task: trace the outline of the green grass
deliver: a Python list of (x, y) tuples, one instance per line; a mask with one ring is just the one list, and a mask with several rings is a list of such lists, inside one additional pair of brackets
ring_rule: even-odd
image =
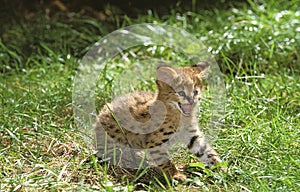
[[(297, 191), (300, 187), (300, 125), (300, 62), (299, 57), (300, 43), (300, 13), (298, 9), (299, 1), (248, 1), (248, 4), (242, 3), (227, 9), (215, 8), (193, 12), (181, 12), (179, 7), (174, 8), (168, 16), (159, 16), (152, 11), (135, 19), (129, 18), (115, 18), (115, 27), (106, 26), (93, 19), (76, 16), (72, 19), (50, 20), (46, 21), (40, 16), (31, 23), (24, 22), (22, 26), (12, 25), (1, 38), (0, 45), (0, 106), (0, 191), (69, 191), (73, 190), (90, 191), (132, 191), (136, 184), (123, 178), (119, 179), (108, 173), (106, 168), (98, 164), (81, 137), (74, 123), (72, 100), (72, 85), (80, 57), (96, 41), (114, 28), (138, 23), (149, 22), (163, 23), (184, 29), (201, 39), (215, 57), (223, 72), (226, 83), (226, 111), (223, 122), (223, 126), (213, 144), (221, 156), (228, 164), (228, 173), (201, 170), (201, 165), (189, 169), (191, 177), (184, 183), (170, 183), (170, 189), (157, 186), (144, 186), (147, 190), (188, 191)], [(142, 57), (167, 57), (171, 60), (186, 62), (180, 54), (171, 54), (172, 51), (159, 53), (143, 49), (137, 57), (127, 57), (132, 64)], [(129, 69), (119, 58), (112, 61), (116, 67), (110, 68), (100, 82), (108, 82), (123, 70)], [(153, 90), (153, 79), (142, 80), (139, 89)], [(184, 151), (176, 161), (183, 162), (193, 162), (194, 158)], [(109, 99), (112, 84), (108, 84), (107, 93), (99, 94), (97, 98), (100, 102)], [(203, 114), (200, 122), (205, 124), (208, 114)]]

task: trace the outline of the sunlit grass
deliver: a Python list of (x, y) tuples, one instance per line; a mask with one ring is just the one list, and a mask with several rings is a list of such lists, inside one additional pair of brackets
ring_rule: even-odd
[[(180, 13), (175, 10), (167, 17), (161, 17), (152, 12), (137, 19), (126, 18), (116, 25), (122, 26), (145, 22), (158, 22), (182, 28), (202, 39), (209, 50), (215, 57), (223, 72), (226, 83), (226, 110), (222, 128), (213, 144), (221, 156), (228, 163), (228, 173), (201, 169), (201, 165), (188, 168), (189, 179), (184, 183), (171, 182), (169, 189), (164, 189), (165, 186), (149, 185), (143, 184), (144, 188), (153, 191), (157, 190), (180, 191), (241, 191), (297, 191), (300, 187), (300, 153), (299, 149), (300, 137), (299, 127), (300, 111), (299, 49), (300, 13), (298, 9), (299, 1), (247, 1), (248, 3), (225, 9), (215, 8), (214, 9)], [(0, 42), (0, 106), (0, 191), (43, 191), (47, 190), (56, 191), (80, 190), (85, 191), (131, 191), (137, 184), (124, 178), (118, 179), (107, 173), (106, 167), (100, 165), (82, 139), (76, 128), (72, 110), (72, 85), (80, 57), (96, 41), (111, 30), (111, 25), (107, 28), (91, 18), (76, 18), (72, 21), (49, 21), (49, 25), (41, 18), (34, 24), (25, 23), (22, 27), (16, 25), (10, 28)], [(113, 80), (119, 69), (111, 67), (100, 81)], [(180, 162), (194, 162), (196, 160), (183, 150), (182, 155), (175, 159)], [(107, 93), (97, 95), (97, 101), (109, 100), (111, 90), (107, 89)], [(168, 51), (161, 54), (167, 56), (170, 60), (185, 61), (180, 55), (170, 56)], [(150, 90), (155, 89), (154, 84), (145, 80), (141, 89)], [(128, 57), (129, 62), (135, 63), (140, 58)], [(126, 72), (126, 65), (119, 65)], [(149, 57), (154, 56), (149, 53), (143, 53)], [(209, 117), (204, 113), (200, 118)], [(204, 124), (206, 119), (200, 119)]]

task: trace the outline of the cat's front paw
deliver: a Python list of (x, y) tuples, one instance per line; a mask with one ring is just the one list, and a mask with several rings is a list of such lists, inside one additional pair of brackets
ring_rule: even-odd
[(224, 164), (224, 163), (220, 158), (220, 157), (216, 155), (217, 156), (212, 156), (211, 159), (212, 160), (211, 165), (216, 166), (216, 169), (219, 170), (226, 172), (227, 172), (227, 168)]
[(174, 173), (172, 177), (175, 181), (176, 180), (180, 182), (182, 182), (186, 180), (187, 178), (187, 176), (186, 175), (181, 173), (178, 171), (176, 173), (175, 171), (175, 175)]
[(222, 161), (218, 155), (212, 154), (213, 155), (208, 155), (208, 156), (211, 160), (210, 165), (215, 165), (222, 162)]

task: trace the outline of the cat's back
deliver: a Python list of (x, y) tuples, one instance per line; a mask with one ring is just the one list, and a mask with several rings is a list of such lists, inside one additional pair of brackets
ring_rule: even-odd
[(113, 113), (115, 114), (119, 114), (123, 113), (124, 114), (130, 112), (131, 116), (133, 116), (136, 120), (144, 122), (147, 118), (148, 114), (146, 114), (149, 109), (149, 107), (154, 101), (156, 97), (156, 94), (151, 92), (133, 92), (135, 93), (130, 93), (123, 96), (117, 97), (110, 103), (106, 104), (105, 105), (101, 111), (99, 115), (101, 118), (104, 114), (105, 115)]
[[(150, 115), (149, 108), (152, 105), (156, 98), (156, 94), (151, 92), (133, 92), (135, 93), (130, 93), (123, 96), (117, 97), (110, 103), (105, 104), (103, 108), (99, 114), (99, 120), (102, 125), (106, 130), (112, 128), (117, 123), (131, 127), (134, 122), (139, 122), (144, 123), (148, 121), (151, 117)], [(116, 122), (116, 118), (117, 120), (119, 122)]]
[(117, 97), (110, 103), (105, 104), (99, 114), (98, 119), (96, 126), (96, 132), (100, 132), (97, 134), (101, 134), (101, 127), (114, 139), (121, 143), (126, 144), (130, 143), (130, 145), (137, 146), (143, 146), (144, 139), (143, 132), (144, 134), (149, 127), (148, 122), (151, 118), (149, 109), (151, 105), (152, 105), (156, 98), (156, 94), (151, 92), (133, 92), (135, 93), (130, 93), (123, 96)]

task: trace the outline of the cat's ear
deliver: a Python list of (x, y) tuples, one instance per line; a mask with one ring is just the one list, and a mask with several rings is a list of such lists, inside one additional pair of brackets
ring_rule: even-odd
[(157, 69), (157, 80), (161, 81), (165, 83), (170, 84), (174, 79), (178, 77), (178, 75), (176, 71), (171, 67), (170, 66), (166, 66), (162, 65), (163, 66), (158, 66)]
[(194, 69), (194, 71), (196, 74), (200, 79), (205, 78), (210, 67), (210, 63), (208, 62), (200, 62), (192, 66)]

